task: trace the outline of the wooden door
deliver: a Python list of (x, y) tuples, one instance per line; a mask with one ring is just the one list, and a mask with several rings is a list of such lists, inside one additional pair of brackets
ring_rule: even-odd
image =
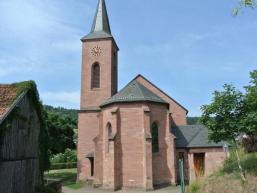
[(198, 178), (204, 176), (205, 164), (204, 165), (205, 161), (205, 153), (195, 153), (194, 156), (194, 165), (196, 178)]

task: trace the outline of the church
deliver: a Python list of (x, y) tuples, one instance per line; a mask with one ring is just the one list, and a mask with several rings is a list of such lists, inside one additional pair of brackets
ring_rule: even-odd
[(149, 190), (161, 185), (175, 185), (179, 182), (178, 171), (178, 159), (184, 159), (184, 171), (186, 182), (192, 181), (201, 176), (209, 175), (220, 167), (226, 157), (223, 147), (223, 143), (208, 142), (208, 129), (202, 125), (187, 125), (187, 116), (188, 110), (178, 102), (142, 75), (138, 75), (118, 92), (118, 46), (111, 32), (105, 1), (99, 0), (91, 31), (81, 39), (82, 43), (81, 104), (78, 119), (78, 173), (77, 180), (90, 182), (96, 187), (112, 190), (127, 188), (135, 188)]

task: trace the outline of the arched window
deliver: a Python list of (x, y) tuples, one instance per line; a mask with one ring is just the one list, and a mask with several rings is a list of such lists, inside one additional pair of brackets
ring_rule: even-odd
[(109, 153), (110, 147), (110, 139), (112, 132), (112, 127), (110, 123), (108, 123), (107, 126), (107, 130), (106, 134), (107, 140), (107, 153)]
[(155, 121), (152, 125), (151, 129), (152, 141), (152, 153), (156, 153), (159, 152), (159, 138), (158, 129), (158, 125)]
[(100, 65), (97, 63), (95, 63), (92, 68), (92, 80), (91, 85), (92, 83), (91, 87), (94, 88), (100, 88)]

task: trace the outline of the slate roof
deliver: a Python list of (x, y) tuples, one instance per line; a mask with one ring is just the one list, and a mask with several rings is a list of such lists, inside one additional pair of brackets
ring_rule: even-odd
[(123, 89), (113, 96), (105, 101), (101, 106), (101, 107), (115, 103), (128, 102), (140, 102), (138, 101), (155, 102), (159, 103), (168, 104), (163, 99), (158, 96), (141, 84), (135, 80), (134, 80), (131, 82), (123, 88)]
[(180, 126), (173, 128), (172, 127), (172, 132), (176, 137), (176, 147), (179, 148), (188, 148), (207, 147), (224, 147), (222, 146), (226, 143), (224, 142), (216, 143), (208, 141), (208, 130), (205, 126), (201, 125), (188, 125), (186, 126)]
[(106, 7), (105, 0), (99, 0), (93, 23), (91, 31), (88, 35), (84, 36), (81, 40), (95, 39), (102, 38), (108, 38), (112, 37), (111, 32), (108, 16)]
[(0, 121), (8, 111), (10, 108), (10, 107), (16, 98), (17, 96), (16, 89), (17, 89), (14, 85), (10, 85), (0, 84)]

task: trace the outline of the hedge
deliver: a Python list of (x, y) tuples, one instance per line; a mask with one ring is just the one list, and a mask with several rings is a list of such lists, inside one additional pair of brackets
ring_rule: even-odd
[(77, 166), (77, 162), (72, 162), (68, 163), (57, 163), (51, 164), (50, 169), (50, 170), (54, 170), (65, 169), (76, 168)]

